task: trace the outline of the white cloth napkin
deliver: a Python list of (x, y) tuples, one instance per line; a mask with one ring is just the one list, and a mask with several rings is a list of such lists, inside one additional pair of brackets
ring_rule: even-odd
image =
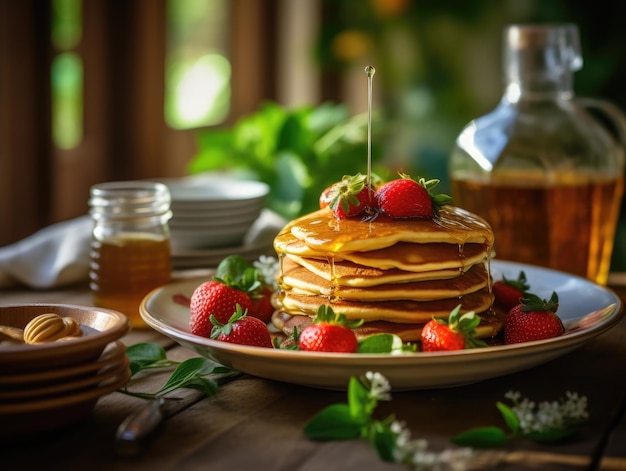
[[(93, 223), (89, 215), (51, 225), (16, 243), (0, 248), (0, 288), (24, 285), (38, 289), (49, 289), (88, 280), (89, 275), (90, 245)], [(264, 209), (245, 237), (245, 244), (271, 244), (273, 239), (286, 222), (283, 218), (268, 209)]]
[(7, 287), (22, 284), (33, 288), (44, 289), (66, 285), (88, 279), (90, 242), (93, 223), (89, 216), (82, 216), (77, 218), (51, 225), (16, 243), (0, 248), (0, 287)]

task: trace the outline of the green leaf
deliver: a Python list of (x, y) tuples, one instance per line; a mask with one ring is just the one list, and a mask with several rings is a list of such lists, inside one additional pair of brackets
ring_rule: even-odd
[(370, 442), (381, 459), (386, 462), (394, 462), (395, 460), (394, 451), (396, 447), (397, 434), (393, 432), (388, 424), (380, 421), (376, 421), (372, 423), (370, 434)]
[(494, 426), (488, 426), (471, 429), (456, 436), (451, 439), (452, 442), (460, 446), (467, 446), (479, 448), (488, 448), (501, 446), (507, 441), (507, 435), (503, 430)]
[(221, 170), (235, 166), (232, 160), (233, 148), (233, 133), (229, 130), (215, 130), (213, 131), (200, 133), (197, 137), (198, 147), (200, 151), (189, 164), (188, 170), (191, 174), (195, 174), (215, 170)]
[(507, 405), (499, 401), (496, 404), (496, 405), (509, 429), (514, 433), (518, 433), (520, 429), (520, 423), (519, 418), (515, 412)]
[(239, 255), (230, 255), (223, 259), (219, 264), (214, 275), (214, 279), (222, 282), (228, 286), (238, 289), (247, 293), (251, 293), (262, 286), (261, 277), (261, 273), (255, 268), (251, 262)]
[(217, 385), (212, 380), (208, 381), (199, 381), (206, 376), (215, 373), (232, 371), (219, 364), (208, 359), (199, 357), (195, 357), (184, 361), (176, 368), (168, 380), (159, 390), (157, 394), (168, 392), (175, 389), (184, 388), (195, 388), (204, 391), (209, 395), (214, 394), (217, 389)]
[(414, 352), (416, 351), (416, 345), (405, 345), (400, 337), (394, 334), (384, 333), (379, 333), (360, 339), (357, 353), (391, 353)]
[(312, 418), (304, 427), (304, 432), (307, 437), (314, 440), (341, 440), (355, 438), (361, 436), (361, 430), (365, 422), (361, 418), (352, 416), (348, 404), (334, 404), (325, 408)]
[(289, 151), (304, 157), (312, 156), (310, 151), (313, 141), (312, 133), (307, 127), (307, 119), (311, 112), (310, 108), (292, 109), (284, 121), (277, 138), (276, 151)]
[(222, 279), (229, 277), (234, 279), (238, 279), (242, 277), (244, 273), (248, 268), (252, 268), (252, 264), (245, 258), (239, 255), (229, 255), (221, 261), (216, 269), (215, 277)]
[(352, 376), (349, 381), (348, 390), (348, 403), (351, 414), (355, 417), (365, 422), (369, 420), (373, 411), (377, 404), (377, 400), (370, 395), (369, 389), (359, 378)]
[(534, 441), (541, 443), (555, 443), (563, 441), (570, 438), (578, 432), (575, 428), (561, 429), (563, 428), (552, 428), (552, 429), (541, 431), (543, 432), (531, 432), (526, 434), (525, 436)]
[(144, 369), (157, 366), (160, 367), (170, 366), (176, 362), (167, 361), (165, 349), (161, 346), (155, 343), (140, 343), (127, 347), (126, 354), (129, 359), (131, 375), (134, 375)]

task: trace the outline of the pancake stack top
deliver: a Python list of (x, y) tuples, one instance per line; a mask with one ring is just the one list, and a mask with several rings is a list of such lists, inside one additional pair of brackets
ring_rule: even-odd
[(275, 238), (274, 247), (280, 259), (279, 292), (275, 299), (277, 310), (272, 321), (278, 328), (289, 334), (295, 325), (300, 329), (311, 322), (321, 304), (330, 305), (334, 311), (354, 320), (362, 319), (366, 322), (356, 332), (360, 336), (381, 332), (395, 333), (405, 341), (419, 340), (423, 325), (434, 317), (446, 317), (460, 303), (462, 312), (474, 311), (482, 317), (478, 330), (479, 337), (494, 336), (502, 326), (501, 319), (491, 308), (493, 302), (489, 264), (492, 254), (494, 238), (492, 230), (483, 219), (465, 210), (449, 205), (443, 207), (433, 219), (391, 219), (380, 216), (371, 221), (356, 219), (336, 219), (328, 207), (291, 221)]

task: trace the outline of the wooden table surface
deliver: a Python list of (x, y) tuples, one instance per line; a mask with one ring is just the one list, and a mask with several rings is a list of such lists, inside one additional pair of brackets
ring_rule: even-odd
[[(120, 456), (115, 452), (114, 435), (121, 422), (146, 401), (116, 391), (101, 397), (89, 419), (60, 430), (19, 442), (0, 444), (0, 470), (45, 469), (118, 470), (300, 470), (398, 470), (407, 468), (381, 461), (371, 447), (362, 440), (315, 442), (303, 436), (303, 425), (326, 405), (346, 401), (346, 392), (322, 390), (271, 381), (248, 376), (242, 376), (220, 385), (217, 395), (208, 398), (193, 390), (180, 391), (171, 414), (136, 456)], [(449, 438), (469, 428), (488, 425), (505, 426), (495, 404), (510, 390), (519, 390), (524, 396), (538, 401), (559, 399), (567, 390), (588, 396), (590, 419), (573, 441), (551, 445), (539, 444), (526, 439), (513, 439), (497, 450), (506, 461), (497, 469), (584, 470), (626, 470), (626, 322), (622, 323), (563, 357), (522, 372), (461, 387), (392, 393), (392, 401), (380, 403), (376, 413), (381, 418), (393, 413), (408, 426), (413, 438), (426, 438), (432, 450), (452, 448)], [(0, 291), (0, 304), (31, 303), (64, 303), (90, 305), (91, 299), (86, 287), (78, 287), (49, 291), (15, 289)], [(166, 348), (169, 358), (181, 360), (198, 355), (152, 330), (133, 330), (121, 340), (127, 345), (148, 341), (157, 342)], [(154, 392), (166, 381), (171, 370), (133, 381), (133, 390)], [(626, 288), (614, 288), (622, 299), (626, 299)], [(10, 427), (11, 423), (1, 423), (0, 427)]]

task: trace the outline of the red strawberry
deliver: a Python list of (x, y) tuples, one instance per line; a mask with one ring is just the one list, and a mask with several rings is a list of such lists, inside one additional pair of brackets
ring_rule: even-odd
[(246, 293), (230, 286), (219, 280), (212, 280), (203, 283), (196, 288), (191, 296), (190, 307), (190, 329), (193, 334), (209, 338), (213, 326), (210, 321), (210, 316), (213, 315), (221, 323), (226, 323), (236, 310), (236, 306), (239, 305), (246, 310), (252, 308), (252, 301)]
[(252, 302), (252, 306), (249, 312), (249, 316), (255, 317), (266, 323), (269, 323), (274, 312), (274, 307), (272, 304), (273, 289), (268, 285), (264, 285), (263, 287), (251, 295)]
[(329, 199), (328, 206), (331, 210), (337, 219), (343, 219), (360, 215), (373, 206), (374, 201), (372, 189), (366, 183), (366, 176), (358, 174), (354, 176), (344, 176), (341, 181), (331, 185), (325, 197), (323, 192), (320, 201), (320, 206), (323, 205), (325, 200)]
[(331, 200), (332, 192), (334, 191), (333, 188), (337, 183), (334, 184), (329, 186), (320, 194), (319, 202), (319, 206), (321, 210), (329, 206)]
[(501, 280), (495, 282), (492, 287), (496, 304), (508, 312), (512, 308), (520, 303), (520, 299), (523, 298), (530, 287), (527, 283), (525, 272), (521, 271), (517, 279), (515, 280), (508, 279), (505, 277)]
[(382, 185), (376, 192), (374, 196), (378, 209), (384, 214), (392, 218), (428, 218), (438, 211), (441, 206), (450, 203), (451, 199), (448, 195), (434, 195), (430, 192), (439, 182), (439, 180), (426, 180), (422, 178), (417, 181), (412, 179), (407, 175), (401, 174), (402, 178), (390, 181)]
[(305, 351), (354, 353), (358, 350), (358, 340), (352, 328), (359, 326), (364, 321), (348, 321), (343, 314), (335, 314), (330, 306), (322, 305), (318, 310), (317, 314), (312, 324), (304, 328), (299, 335), (298, 343), (299, 349)]
[(246, 311), (243, 311), (239, 303), (234, 312), (226, 323), (221, 323), (213, 316), (210, 318), (213, 325), (210, 338), (226, 342), (245, 345), (269, 348), (273, 348), (271, 337), (266, 324), (257, 318), (248, 316)]
[(472, 311), (466, 313), (462, 315), (460, 312), (461, 304), (454, 308), (447, 319), (439, 318), (433, 318), (424, 326), (421, 334), (422, 350), (427, 352), (434, 351), (444, 351), (459, 350), (484, 346), (487, 345), (481, 340), (476, 338), (476, 328), (480, 322), (480, 318)]
[(556, 314), (558, 307), (558, 296), (554, 291), (549, 301), (543, 300), (533, 294), (527, 294), (521, 301), (521, 303), (511, 309), (507, 314), (505, 318), (504, 329), (504, 338), (505, 344), (512, 344), (556, 337), (564, 334), (564, 327), (561, 320)]

